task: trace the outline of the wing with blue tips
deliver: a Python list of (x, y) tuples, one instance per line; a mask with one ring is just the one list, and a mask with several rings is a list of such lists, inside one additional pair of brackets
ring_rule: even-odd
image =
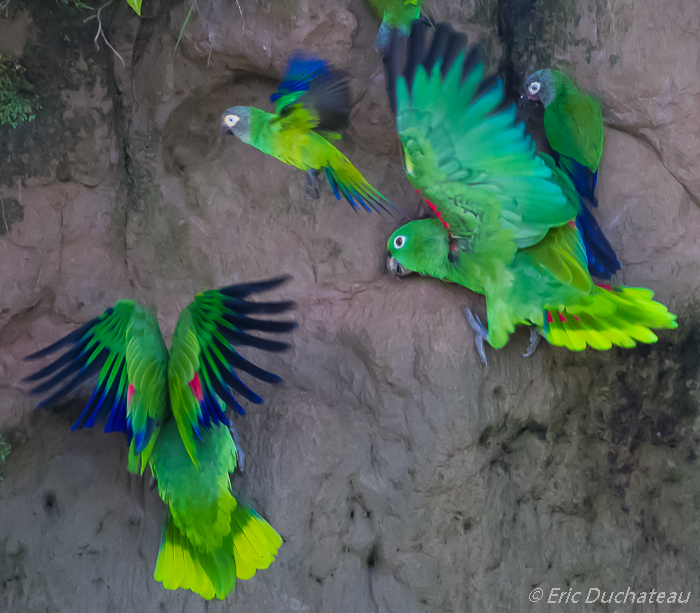
[(276, 93), (271, 96), (271, 101), (276, 104), (277, 113), (281, 118), (294, 111), (295, 106), (300, 105), (307, 111), (312, 119), (313, 129), (326, 134), (339, 133), (349, 126), (349, 115), (352, 104), (347, 75), (342, 71), (333, 68), (331, 64), (315, 57), (294, 56), (289, 62), (285, 76)]
[(271, 383), (279, 382), (280, 378), (245, 359), (237, 351), (237, 346), (248, 346), (271, 352), (283, 351), (289, 347), (287, 343), (251, 335), (249, 331), (280, 333), (289, 331), (296, 326), (294, 322), (258, 319), (250, 315), (279, 314), (291, 310), (295, 305), (290, 301), (270, 302), (253, 302), (246, 299), (250, 295), (270, 290), (284, 282), (286, 277), (255, 283), (234, 285), (198, 294), (195, 299), (181, 314), (174, 332), (168, 368), (168, 383), (172, 410), (183, 442), (192, 460), (196, 465), (195, 436), (201, 440), (201, 428), (209, 429), (216, 424), (230, 425), (225, 413), (225, 405), (243, 414), (243, 410), (234, 393), (257, 405), (263, 400), (239, 379), (238, 372), (244, 372), (259, 380)]
[(155, 314), (130, 300), (121, 300), (99, 316), (48, 347), (27, 357), (30, 361), (41, 358), (67, 347), (65, 353), (45, 367), (25, 379), (25, 382), (39, 383), (31, 389), (31, 393), (42, 394), (61, 386), (38, 406), (47, 406), (66, 398), (68, 394), (94, 375), (98, 376), (92, 396), (72, 429), (91, 427), (99, 420), (106, 418), (104, 432), (119, 431), (126, 433), (130, 443), (129, 467), (133, 470), (140, 457), (145, 465), (167, 411), (166, 377), (167, 353)]

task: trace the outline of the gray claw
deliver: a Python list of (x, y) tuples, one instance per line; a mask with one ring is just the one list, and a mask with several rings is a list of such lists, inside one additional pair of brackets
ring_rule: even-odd
[(318, 199), (320, 196), (320, 186), (319, 181), (320, 171), (312, 169), (307, 171), (306, 176), (306, 194), (308, 198), (313, 199)]
[(239, 443), (238, 434), (233, 426), (229, 426), (230, 431), (234, 442), (237, 454), (237, 466), (242, 473), (244, 473), (245, 467), (245, 455)]
[(482, 323), (479, 317), (468, 308), (466, 308), (466, 315), (470, 325), (476, 333), (476, 344), (478, 352), (485, 366), (488, 364), (486, 357), (484, 346), (484, 342), (488, 336), (488, 330)]
[(541, 336), (538, 330), (535, 326), (530, 326), (530, 343), (526, 352), (522, 354), (525, 357), (529, 357), (533, 355), (540, 341)]

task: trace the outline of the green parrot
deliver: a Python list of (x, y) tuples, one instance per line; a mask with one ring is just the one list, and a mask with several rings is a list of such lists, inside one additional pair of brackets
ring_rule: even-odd
[(528, 99), (540, 101), (545, 107), (544, 121), (546, 134), (551, 146), (559, 155), (572, 160), (590, 171), (591, 183), (595, 183), (592, 178), (597, 172), (601, 160), (604, 136), (601, 105), (597, 99), (581, 92), (567, 75), (558, 70), (544, 69), (532, 73), (526, 80), (524, 86), (524, 94)]
[[(399, 228), (388, 240), (389, 270), (399, 275), (415, 272), (457, 283), (486, 296), (488, 329), (467, 309), (468, 319), (477, 332), (477, 347), (485, 363), (484, 340), (496, 348), (504, 347), (517, 324), (530, 324), (552, 344), (582, 351), (587, 345), (599, 349), (655, 342), (657, 338), (650, 328), (676, 328), (675, 316), (653, 299), (651, 290), (595, 284), (588, 271), (585, 247), (575, 219), (581, 205), (575, 187), (549, 155), (535, 155), (533, 142), (525, 135), (524, 126), (515, 122), (515, 107), (504, 104), (503, 84), (496, 77), (484, 78), (484, 67), (478, 46), (467, 52), (465, 38), (443, 23), (437, 26), (431, 43), (426, 47), (427, 27), (415, 21), (407, 43), (393, 35), (386, 65), (390, 104), (396, 115), (398, 133), (403, 147), (408, 178), (434, 212), (437, 218), (413, 221)], [(539, 336), (534, 334), (531, 352)], [(408, 47), (404, 64), (403, 45)]]
[(368, 211), (387, 211), (385, 205), (394, 206), (363, 178), (347, 158), (329, 141), (339, 139), (341, 131), (348, 127), (351, 104), (350, 91), (346, 75), (323, 60), (298, 56), (291, 59), (284, 78), (277, 92), (271, 96), (271, 101), (276, 103), (276, 113), (270, 113), (254, 107), (238, 106), (227, 109), (221, 116), (220, 130), (223, 134), (234, 135), (244, 142), (288, 164), (308, 172), (309, 186), (315, 188), (318, 174), (324, 170), (338, 201), (342, 195), (357, 211), (361, 207)]
[(45, 406), (59, 400), (96, 373), (99, 377), (89, 402), (72, 429), (94, 426), (96, 420), (106, 416), (105, 432), (124, 431), (129, 439), (128, 470), (142, 475), (148, 463), (158, 484), (158, 491), (168, 509), (154, 576), (167, 589), (187, 588), (207, 599), (226, 597), (235, 587), (236, 578), (247, 579), (271, 565), (283, 541), (274, 529), (252, 509), (237, 501), (232, 492), (229, 474), (237, 467), (238, 455), (224, 405), (244, 413), (232, 391), (256, 404), (263, 400), (239, 379), (237, 370), (265, 382), (276, 383), (282, 379), (248, 361), (237, 352), (236, 346), (249, 346), (270, 352), (287, 349), (289, 344), (252, 335), (247, 330), (281, 333), (296, 327), (293, 322), (257, 319), (249, 315), (282, 313), (294, 307), (292, 302), (258, 302), (246, 300), (250, 296), (279, 286), (284, 278), (255, 283), (234, 285), (200, 293), (180, 315), (168, 353), (155, 313), (130, 300), (121, 300), (98, 317), (48, 347), (25, 358), (33, 361), (66, 348), (66, 353), (24, 380), (32, 383), (45, 379), (30, 392), (43, 394), (60, 384), (64, 385), (38, 406)]
[(594, 194), (602, 152), (604, 135), (601, 105), (597, 99), (581, 92), (567, 75), (557, 70), (546, 69), (537, 71), (530, 75), (524, 83), (522, 97), (542, 103), (545, 107), (544, 116), (545, 135), (553, 151), (557, 164), (570, 178), (584, 201), (576, 221), (582, 232), (591, 274), (603, 279), (610, 279), (621, 267), (616, 255), (592, 214), (591, 208), (598, 204)]
[(404, 35), (408, 35), (412, 21), (420, 18), (420, 13), (424, 0), (368, 0), (370, 4), (377, 13), (382, 19), (375, 43), (375, 49), (382, 54), (386, 49), (388, 45), (392, 28), (398, 28)]

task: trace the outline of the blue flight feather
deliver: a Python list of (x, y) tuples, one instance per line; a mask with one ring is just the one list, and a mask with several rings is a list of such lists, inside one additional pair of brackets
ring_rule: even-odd
[(330, 74), (330, 66), (326, 61), (316, 58), (309, 58), (301, 56), (296, 56), (291, 59), (288, 65), (287, 70), (282, 82), (279, 87), (277, 92), (271, 95), (270, 100), (274, 102), (286, 95), (297, 92), (304, 92), (309, 90), (310, 84), (313, 80), (324, 76)]

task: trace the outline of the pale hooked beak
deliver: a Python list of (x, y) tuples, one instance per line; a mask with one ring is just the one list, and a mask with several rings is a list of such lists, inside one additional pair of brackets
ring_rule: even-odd
[(393, 256), (389, 256), (387, 260), (387, 268), (390, 273), (396, 278), (404, 277), (413, 273), (413, 272), (403, 267)]

